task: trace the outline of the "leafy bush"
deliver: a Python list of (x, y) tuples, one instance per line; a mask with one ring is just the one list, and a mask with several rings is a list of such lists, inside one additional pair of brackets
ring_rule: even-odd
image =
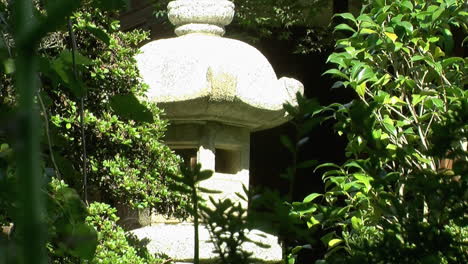
[(242, 207), (241, 202), (234, 202), (229, 199), (220, 200), (216, 201), (210, 197), (211, 208), (204, 206), (201, 211), (201, 215), (210, 233), (211, 241), (215, 247), (214, 253), (216, 253), (219, 258), (219, 263), (227, 264), (230, 263), (236, 263), (243, 264), (254, 263), (252, 253), (243, 249), (242, 246), (245, 242), (254, 242), (248, 238), (246, 234), (249, 228), (246, 209)]
[[(42, 87), (38, 95), (38, 106), (44, 119), (42, 139), (42, 148), (45, 155), (45, 168), (52, 168), (58, 178), (62, 178), (72, 187), (83, 193), (90, 194), (90, 199), (105, 201), (112, 204), (122, 203), (135, 208), (156, 208), (160, 213), (177, 214), (184, 214), (183, 208), (187, 200), (179, 194), (168, 189), (169, 175), (177, 174), (179, 159), (161, 142), (168, 123), (159, 118), (162, 113), (154, 104), (142, 102), (137, 98), (143, 98), (147, 87), (141, 82), (134, 58), (138, 51), (137, 45), (148, 38), (148, 33), (140, 30), (125, 32), (119, 31), (118, 12), (101, 8), (96, 3), (84, 2), (82, 6), (70, 19), (73, 31), (63, 27), (47, 35), (41, 42), (39, 49), (41, 55), (39, 67)], [(15, 70), (7, 67), (14, 57), (14, 43), (5, 40), (1, 59), (5, 65), (0, 72), (2, 85), (0, 106), (2, 114), (9, 113), (16, 104), (15, 90), (10, 79)], [(2, 30), (8, 36), (11, 26), (10, 4), (2, 2), (2, 16), (8, 24), (2, 24)], [(0, 134), (0, 142), (10, 142), (5, 134)], [(38, 3), (39, 16), (47, 9)]]
[(117, 225), (118, 218), (116, 215), (116, 210), (108, 205), (103, 203), (98, 203), (96, 202), (89, 205), (89, 215), (86, 219), (86, 222), (97, 229), (98, 235), (98, 243), (96, 253), (91, 263), (125, 264), (130, 263), (140, 264), (149, 263), (153, 264), (160, 263), (164, 263), (164, 260), (155, 257), (149, 254), (146, 250), (141, 248), (139, 249), (132, 246), (132, 239), (128, 238), (123, 229)]
[[(141, 83), (133, 56), (137, 53), (137, 45), (147, 39), (147, 33), (139, 30), (125, 33), (119, 31), (118, 10), (124, 1), (33, 1), (34, 7), (30, 25), (36, 28), (21, 37), (31, 37), (32, 41), (22, 45), (13, 39), (19, 27), (11, 11), (15, 6), (20, 14), (22, 1), (15, 2), (0, 0), (0, 84), (0, 199), (0, 224), (12, 224), (18, 231), (6, 244), (12, 251), (12, 259), (24, 257), (28, 261), (44, 262), (43, 247), (47, 239), (50, 260), (60, 263), (77, 263), (93, 257), (95, 242), (95, 231), (83, 222), (88, 212), (82, 201), (96, 200), (138, 208), (155, 208), (160, 213), (185, 215), (186, 198), (182, 194), (168, 190), (170, 174), (178, 174), (178, 159), (161, 140), (168, 123), (160, 119), (161, 112), (154, 104), (141, 102), (147, 87)], [(33, 85), (14, 85), (13, 76), (27, 67), (17, 61), (26, 58), (22, 50), (29, 50), (31, 68), (27, 80), (38, 80), (41, 89), (32, 92), (30, 96), (18, 95), (20, 87)], [(112, 226), (119, 236), (99, 248), (99, 252), (117, 256), (120, 252), (108, 253), (115, 249), (113, 242), (132, 251), (121, 236), (122, 230)], [(25, 112), (18, 111), (19, 98), (29, 98), (30, 102)], [(31, 167), (19, 165), (29, 146), (33, 157), (24, 158)], [(48, 194), (48, 208), (41, 208), (41, 196)], [(23, 142), (37, 142), (34, 138), (40, 138), (40, 149)], [(17, 213), (30, 212), (33, 219), (21, 218)], [(142, 256), (137, 260), (154, 262), (152, 257)], [(16, 245), (23, 245), (23, 252), (15, 250)], [(36, 110), (39, 114), (40, 122), (33, 117)], [(31, 129), (24, 129), (24, 123), (29, 124)], [(28, 245), (36, 247), (29, 253)], [(40, 123), (35, 130), (34, 122)], [(22, 174), (17, 171), (26, 167)], [(115, 220), (111, 211), (108, 216)], [(45, 184), (52, 180), (51, 187)], [(20, 191), (26, 189), (33, 193)], [(25, 182), (28, 188), (22, 188)]]
[(319, 263), (464, 263), (468, 262), (467, 227), (466, 212), (468, 208), (467, 197), (468, 154), (466, 146), (468, 126), (468, 102), (465, 88), (468, 66), (465, 59), (453, 55), (457, 44), (452, 33), (458, 29), (466, 35), (467, 7), (464, 1), (449, 0), (419, 1), (398, 0), (394, 1), (375, 0), (364, 6), (360, 15), (356, 17), (349, 13), (339, 14), (348, 23), (337, 25), (336, 30), (347, 32), (349, 37), (337, 41), (335, 52), (327, 60), (336, 66), (325, 73), (341, 79), (333, 87), (344, 86), (353, 89), (358, 99), (344, 105), (338, 104), (322, 107), (313, 101), (300, 98), (300, 109), (287, 108), (299, 117), (296, 121), (300, 135), (304, 136), (318, 123), (332, 118), (336, 120), (335, 130), (349, 139), (346, 149), (348, 160), (342, 165), (328, 163), (317, 166), (316, 170), (323, 172), (324, 193), (311, 193), (300, 203), (291, 204), (291, 214), (305, 221), (313, 234), (323, 234), (321, 240), (328, 251)]

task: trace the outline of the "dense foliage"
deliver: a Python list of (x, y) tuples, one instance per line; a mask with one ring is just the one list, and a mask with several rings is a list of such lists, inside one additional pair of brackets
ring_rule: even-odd
[[(163, 214), (185, 215), (186, 200), (183, 195), (168, 189), (170, 175), (178, 174), (178, 159), (162, 141), (167, 123), (160, 119), (161, 112), (154, 104), (141, 102), (147, 87), (141, 82), (133, 56), (138, 52), (137, 45), (147, 38), (147, 33), (139, 30), (124, 33), (119, 31), (118, 8), (124, 2), (106, 1), (82, 1), (79, 10), (77, 4), (62, 3), (62, 9), (57, 12), (54, 1), (36, 1), (34, 18), (45, 33), (37, 48), (40, 89), (35, 95), (35, 108), (39, 111), (41, 119), (41, 139), (41, 170), (43, 190), (49, 197), (47, 211), (49, 254), (63, 260), (93, 259), (97, 229), (99, 240), (96, 261), (99, 256), (106, 258), (115, 250), (131, 251), (122, 230), (115, 226), (108, 230), (99, 226), (117, 221), (110, 208), (106, 209), (109, 213), (96, 213), (92, 222), (84, 223), (88, 212), (82, 201), (100, 201), (116, 206), (154, 209)], [(14, 4), (0, 0), (1, 27), (0, 54), (1, 65), (0, 72), (0, 189), (0, 225), (17, 225), (19, 207), (17, 202), (19, 191), (14, 147), (22, 142), (23, 138), (17, 138), (21, 116), (16, 110), (18, 103), (18, 91), (13, 82), (18, 47), (12, 37), (15, 29), (14, 18), (11, 11)], [(108, 242), (104, 243), (101, 238), (105, 232), (115, 234)], [(56, 15), (58, 20), (52, 25), (41, 23)], [(12, 241), (22, 241), (16, 232), (12, 232)], [(155, 263), (151, 258), (145, 257), (140, 263)], [(15, 248), (1, 256), (15, 256)], [(71, 14), (68, 19), (58, 18), (67, 13)], [(68, 185), (56, 184), (64, 181)]]
[[(176, 212), (181, 200), (177, 194), (170, 193), (165, 184), (167, 175), (177, 173), (178, 159), (161, 141), (167, 122), (160, 119), (160, 112), (155, 106), (148, 103), (140, 103), (138, 99), (143, 97), (146, 87), (141, 83), (133, 56), (137, 53), (137, 44), (147, 38), (147, 34), (139, 30), (124, 33), (119, 31), (119, 23), (115, 18), (116, 12), (94, 9), (87, 3), (80, 10), (74, 13), (70, 20), (73, 27), (77, 49), (75, 59), (72, 55), (72, 45), (67, 27), (49, 34), (41, 43), (39, 51), (42, 55), (40, 66), (42, 86), (38, 98), (42, 116), (46, 122), (43, 137), (43, 148), (46, 158), (44, 166), (82, 192), (84, 183), (82, 175), (85, 169), (88, 177), (86, 186), (92, 198), (115, 204), (119, 201), (138, 208), (157, 207), (162, 212)], [(11, 84), (10, 73), (6, 67), (2, 72), (2, 113), (8, 112), (15, 104), (15, 90)], [(14, 57), (14, 45), (6, 39), (6, 47), (12, 51), (11, 58), (4, 54), (6, 63)], [(8, 23), (3, 28), (5, 34), (8, 34)], [(83, 168), (83, 159), (87, 160), (87, 168)], [(76, 79), (74, 70), (73, 59), (76, 63)], [(8, 19), (7, 7), (3, 11)], [(79, 104), (84, 97), (84, 105)], [(84, 147), (88, 155), (84, 157)], [(3, 135), (2, 142), (7, 140)]]
[(132, 244), (135, 240), (128, 236), (122, 228), (116, 223), (119, 219), (116, 215), (116, 209), (113, 208), (106, 204), (94, 202), (89, 207), (89, 215), (86, 219), (86, 223), (96, 228), (98, 235), (98, 243), (95, 255), (91, 263), (106, 263), (110, 264), (119, 263), (123, 264), (132, 263), (151, 264), (164, 263), (165, 261), (157, 258), (149, 254), (147, 250), (139, 242)]
[[(364, 6), (360, 15), (356, 17), (349, 13), (339, 14), (346, 21), (335, 29), (347, 32), (349, 37), (337, 41), (336, 50), (327, 60), (336, 66), (325, 73), (341, 79), (333, 87), (344, 86), (355, 90), (357, 99), (345, 105), (337, 104), (321, 107), (315, 101), (302, 99), (299, 110), (288, 108), (299, 117), (296, 124), (302, 138), (320, 122), (331, 119), (336, 120), (335, 131), (347, 138), (346, 155), (349, 159), (342, 165), (327, 163), (315, 168), (323, 173), (324, 193), (313, 193), (291, 206), (291, 215), (304, 220), (313, 236), (321, 235), (321, 241), (327, 249), (324, 259), (315, 263), (464, 263), (468, 261), (467, 197), (468, 154), (467, 150), (468, 104), (466, 87), (468, 66), (466, 58), (456, 57), (455, 48), (462, 43), (454, 41), (453, 32), (460, 31), (466, 36), (468, 16), (466, 2), (454, 0), (413, 1), (403, 0), (389, 1), (375, 0)], [(312, 242), (314, 248), (319, 248), (320, 244)]]

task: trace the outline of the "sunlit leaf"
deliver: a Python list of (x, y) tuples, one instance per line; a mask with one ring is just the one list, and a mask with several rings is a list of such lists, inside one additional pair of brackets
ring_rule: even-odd
[(312, 201), (317, 198), (322, 196), (322, 194), (317, 193), (313, 193), (311, 194), (310, 194), (303, 199), (304, 204), (305, 203), (308, 203)]
[(328, 245), (331, 249), (331, 247), (334, 247), (342, 243), (344, 241), (341, 239), (333, 239), (328, 242)]
[(396, 34), (389, 32), (385, 32), (384, 34), (394, 42), (398, 39), (398, 36)]
[(336, 69), (332, 69), (328, 70), (321, 75), (329, 74), (340, 77), (344, 79), (349, 80), (348, 76), (342, 72)]
[(334, 17), (341, 17), (348, 20), (353, 21), (355, 24), (356, 22), (356, 20), (353, 14), (349, 13), (338, 13), (340, 14), (335, 14)]
[(335, 27), (335, 31), (348, 31), (355, 32), (357, 31), (348, 25), (346, 24), (340, 24)]
[(364, 82), (360, 84), (356, 87), (356, 91), (360, 96), (364, 96), (365, 95), (366, 87), (366, 82)]

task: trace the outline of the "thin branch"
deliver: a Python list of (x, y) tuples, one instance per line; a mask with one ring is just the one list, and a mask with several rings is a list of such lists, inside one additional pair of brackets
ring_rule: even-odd
[[(80, 116), (81, 138), (83, 159), (82, 160), (83, 187), (84, 196), (84, 200), (87, 204), (88, 197), (87, 190), (87, 161), (86, 142), (85, 138), (84, 115), (84, 95), (81, 95), (80, 100)], [(72, 49), (72, 63), (74, 76), (75, 80), (78, 80), (78, 74), (76, 66), (76, 59), (77, 45), (75, 35), (73, 29), (72, 23), (70, 18), (68, 18), (68, 28), (70, 36)]]
[[(418, 117), (414, 109), (409, 101), (408, 97), (406, 96), (405, 95), (405, 100), (410, 111), (415, 121), (421, 141), (426, 151), (427, 150), (429, 149), (427, 142), (426, 136), (424, 134), (422, 130), (422, 128), (418, 120)], [(435, 165), (433, 160), (431, 160), (431, 169), (435, 171), (436, 169), (436, 165)]]
[(61, 175), (58, 167), (56, 163), (52, 148), (52, 143), (50, 135), (49, 121), (46, 108), (45, 107), (43, 100), (39, 92), (37, 92), (37, 97), (43, 114), (44, 120), (45, 131), (47, 138), (49, 151), (51, 158), (52, 163), (55, 169), (56, 174), (57, 178), (61, 180)]

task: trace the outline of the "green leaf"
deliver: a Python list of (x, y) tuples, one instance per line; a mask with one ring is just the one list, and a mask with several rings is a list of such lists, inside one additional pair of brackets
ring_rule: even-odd
[(416, 88), (417, 85), (415, 81), (411, 79), (405, 79), (405, 84), (412, 89)]
[(359, 229), (362, 225), (362, 220), (358, 218), (355, 216), (354, 215), (351, 219), (351, 223), (353, 228), (355, 229)]
[(364, 82), (362, 83), (358, 85), (357, 84), (356, 91), (358, 94), (358, 96), (359, 94), (362, 98), (365, 94), (366, 89), (367, 85), (366, 87), (366, 82)]
[(357, 162), (353, 160), (354, 161), (346, 162), (347, 163), (343, 166), (346, 168), (352, 168), (350, 167), (361, 169), (359, 170), (363, 170), (363, 167)]
[(320, 220), (319, 222), (314, 216), (311, 216), (307, 222), (307, 226), (310, 228), (316, 225), (320, 224)]
[(283, 103), (283, 107), (290, 116), (296, 116), (298, 114), (298, 110), (297, 107), (294, 106), (289, 103), (285, 103), (284, 105)]
[(382, 7), (385, 5), (385, 0), (375, 0), (375, 4), (379, 7), (381, 8)]
[[(180, 193), (187, 194), (191, 193), (191, 189), (186, 186), (184, 182), (184, 184), (183, 186), (174, 184), (168, 186), (171, 191), (175, 191)], [(181, 179), (177, 179), (177, 181), (182, 181)]]
[(412, 96), (412, 105), (415, 106), (425, 99), (427, 97), (426, 95), (414, 94)]
[(321, 196), (324, 196), (321, 194), (317, 193), (313, 193), (311, 194), (310, 194), (303, 199), (303, 203), (308, 203)]
[(197, 187), (199, 191), (203, 193), (214, 194), (219, 194), (224, 192), (217, 190), (213, 190), (201, 187)]
[(402, 21), (398, 23), (397, 22), (397, 26), (404, 28), (406, 33), (409, 34), (411, 34), (413, 31), (413, 26), (410, 22), (406, 21)]
[(296, 254), (300, 252), (298, 251), (301, 251), (303, 247), (301, 246), (297, 246), (291, 250), (292, 255), (293, 254)]
[(412, 2), (408, 0), (403, 1), (401, 2), (401, 6), (405, 7), (406, 8), (410, 11), (412, 11), (414, 7), (413, 6)]
[(317, 169), (313, 170), (315, 171), (321, 168), (336, 168), (341, 170), (341, 167), (333, 163), (324, 163), (322, 164), (321, 164), (315, 168)]
[(67, 237), (66, 242), (71, 249), (71, 254), (76, 257), (80, 258), (84, 260), (89, 260), (93, 259), (98, 244), (97, 239), (97, 234), (94, 228), (91, 227), (83, 223), (73, 226), (72, 236)]
[(355, 24), (356, 22), (356, 20), (353, 14), (349, 13), (338, 13), (340, 14), (335, 14), (334, 17), (341, 17), (345, 19), (353, 21)]
[(346, 59), (350, 57), (347, 53), (342, 52), (340, 53), (332, 53), (327, 59), (327, 63), (329, 62), (334, 63), (338, 65), (342, 68), (346, 68), (347, 64), (346, 66), (345, 58)]
[(86, 30), (92, 34), (95, 37), (103, 42), (107, 45), (111, 44), (110, 43), (110, 37), (106, 32), (99, 28), (90, 26), (86, 26), (85, 29)]
[(417, 161), (419, 161), (426, 164), (430, 164), (432, 161), (432, 160), (421, 156), (421, 155), (415, 152), (411, 154), (419, 160)]
[(442, 66), (440, 62), (437, 62), (426, 60), (426, 63), (434, 69), (437, 73), (437, 74), (442, 75)]
[(440, 109), (443, 109), (444, 105), (444, 103), (442, 99), (436, 98), (432, 98), (430, 99), (435, 106)]
[(433, 22), (437, 21), (444, 11), (445, 9), (445, 7), (441, 6), (439, 7), (437, 7), (437, 9), (433, 11), (432, 12), (432, 20)]
[(204, 171), (200, 171), (197, 176), (196, 182), (198, 182), (206, 180), (212, 177), (213, 175), (213, 171), (209, 170), (202, 170)]
[(395, 151), (397, 148), (397, 146), (393, 144), (389, 144), (386, 146), (386, 150), (387, 149)]
[(383, 124), (386, 130), (390, 133), (396, 135), (397, 132), (395, 127), (394, 126), (394, 121), (390, 118), (387, 116), (386, 116), (383, 121)]
[(355, 32), (357, 31), (348, 25), (343, 23), (344, 24), (340, 24), (336, 26), (334, 31), (348, 31)]
[(248, 200), (245, 196), (238, 192), (234, 192), (236, 193), (234, 194), (242, 200), (246, 202), (248, 202)]
[(356, 81), (357, 76), (360, 71), (361, 73), (362, 68), (367, 66), (362, 62), (358, 61), (358, 62), (353, 61), (353, 65), (352, 67), (350, 77), (351, 75), (351, 81)]
[(444, 59), (442, 62), (442, 67), (445, 68), (454, 64), (459, 63), (463, 63), (465, 62), (463, 58), (457, 57), (449, 57), (451, 58)]
[(320, 239), (324, 245), (328, 245), (329, 241), (330, 241), (334, 238), (332, 237), (335, 237), (335, 232), (330, 232), (321, 237), (321, 239)]
[(445, 51), (449, 54), (451, 54), (454, 48), (454, 41), (453, 36), (450, 30), (451, 29), (445, 28), (442, 30), (443, 34), (443, 40)]
[(341, 239), (331, 239), (328, 243), (329, 248), (331, 248), (336, 246), (342, 243), (344, 241)]
[(3, 61), (4, 70), (5, 74), (11, 74), (15, 72), (15, 63), (13, 59), (9, 58)]
[(411, 60), (413, 62), (419, 61), (421, 60), (425, 60), (427, 59), (423, 56), (419, 55), (416, 55), (412, 57)]
[(369, 191), (372, 187), (370, 183), (372, 180), (373, 182), (373, 178), (367, 175), (360, 173), (356, 173), (352, 175), (354, 176), (353, 177), (357, 179), (357, 180), (365, 185), (367, 191)]
[(372, 78), (375, 77), (375, 74), (371, 68), (367, 67), (363, 67), (363, 68), (358, 74), (356, 80), (358, 83), (362, 83), (362, 82)]
[(373, 34), (377, 33), (376, 31), (368, 28), (362, 28), (359, 33), (362, 35)]
[(434, 59), (438, 59), (438, 58), (446, 56), (445, 55), (445, 53), (440, 49), (441, 48), (437, 46), (435, 49), (434, 53), (433, 57), (434, 55)]
[(363, 27), (367, 25), (367, 26), (372, 25), (376, 25), (373, 19), (367, 14), (362, 14), (360, 15), (355, 19), (360, 22), (364, 22), (366, 23), (361, 23), (361, 25), (359, 26)]
[(78, 52), (74, 52), (74, 53), (69, 50), (64, 50), (59, 56), (60, 59), (64, 62), (69, 65), (72, 65), (73, 63), (73, 56), (74, 54), (76, 66), (77, 65), (89, 65), (93, 63), (90, 59), (84, 56)]
[(154, 122), (153, 114), (151, 112), (147, 107), (140, 103), (136, 97), (132, 94), (120, 94), (112, 97), (110, 101), (110, 107), (114, 110), (116, 114), (123, 118), (142, 122), (146, 122), (150, 123)]
[(395, 33), (389, 32), (385, 32), (384, 34), (394, 42), (398, 39), (398, 37)]
[(55, 72), (60, 78), (63, 82), (69, 84), (72, 77), (70, 73), (70, 69), (64, 64), (62, 60), (57, 59), (55, 60), (54, 60), (50, 66), (51, 69), (55, 71)]

